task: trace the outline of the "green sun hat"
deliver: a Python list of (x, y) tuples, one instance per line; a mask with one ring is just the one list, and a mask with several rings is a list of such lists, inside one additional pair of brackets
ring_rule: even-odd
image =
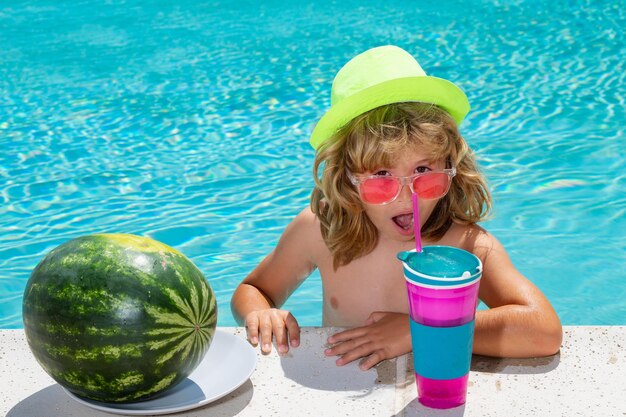
[(343, 66), (337, 74), (333, 82), (331, 92), (331, 106), (315, 126), (310, 139), (311, 146), (315, 149), (330, 138), (342, 127), (352, 119), (370, 110), (388, 104), (404, 102), (417, 102), (432, 103), (449, 113), (459, 126), (471, 108), (468, 99), (462, 90), (450, 81), (427, 75), (413, 56), (399, 47), (388, 45), (370, 49), (356, 56)]

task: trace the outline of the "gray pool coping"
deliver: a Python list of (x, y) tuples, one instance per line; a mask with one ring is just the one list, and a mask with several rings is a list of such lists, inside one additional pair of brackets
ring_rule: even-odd
[[(473, 356), (469, 382), (467, 403), (463, 406), (447, 410), (435, 410), (424, 407), (416, 399), (417, 395), (410, 354), (383, 362), (369, 371), (360, 371), (355, 363), (337, 368), (333, 359), (323, 356), (326, 338), (337, 329), (311, 327), (303, 328), (301, 346), (282, 358), (274, 352), (266, 356), (257, 351), (257, 366), (250, 379), (232, 393), (203, 407), (175, 414), (179, 416), (269, 416), (274, 415), (297, 416), (423, 416), (427, 417), (494, 416), (586, 416), (601, 417), (626, 416), (626, 326), (565, 326), (561, 351), (553, 357), (529, 359), (501, 359)], [(0, 415), (11, 417), (62, 417), (108, 416), (112, 414), (91, 409), (70, 398), (40, 367), (29, 350), (22, 330), (1, 330), (0, 335), (0, 358), (1, 384)], [(244, 328), (220, 327), (224, 331), (245, 339)]]

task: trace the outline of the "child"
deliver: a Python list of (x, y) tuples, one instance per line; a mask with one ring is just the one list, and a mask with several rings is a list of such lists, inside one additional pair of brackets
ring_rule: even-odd
[(385, 46), (366, 51), (349, 61), (338, 73), (333, 83), (330, 109), (315, 126), (310, 142), (316, 150), (314, 166), (315, 187), (312, 193), (310, 208), (305, 209), (288, 225), (275, 249), (245, 278), (233, 294), (232, 311), (237, 320), (246, 326), (249, 340), (266, 353), (270, 351), (273, 337), (280, 355), (298, 346), (300, 329), (295, 316), (279, 307), (315, 268), (319, 269), (323, 286), (323, 325), (349, 328), (331, 336), (325, 355), (339, 357), (335, 363), (340, 366), (359, 359), (361, 369), (368, 369), (379, 362), (411, 351), (407, 296), (402, 266), (395, 254), (415, 247), (411, 193), (418, 193), (422, 243), (426, 245), (449, 245), (467, 250), (480, 258), (484, 267), (478, 296), (491, 309), (477, 312), (473, 350), (477, 354), (501, 357), (529, 357), (550, 355), (559, 351), (562, 335), (560, 320), (544, 295), (513, 266), (505, 250), (495, 237), (476, 224), (485, 217), (491, 206), (490, 196), (484, 179), (478, 170), (472, 153), (458, 131), (458, 126), (470, 109), (465, 94), (451, 82), (426, 75), (413, 57), (399, 47)]

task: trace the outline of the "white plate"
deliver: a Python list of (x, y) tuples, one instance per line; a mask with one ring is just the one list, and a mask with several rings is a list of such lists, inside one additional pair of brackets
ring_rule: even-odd
[(203, 360), (189, 376), (162, 395), (156, 399), (127, 404), (105, 403), (79, 397), (66, 390), (67, 394), (72, 398), (82, 404), (98, 410), (116, 414), (139, 415), (152, 415), (173, 413), (191, 409), (205, 405), (226, 395), (238, 388), (247, 380), (255, 369), (257, 357), (256, 353), (247, 341), (234, 335), (217, 330), (209, 349)]

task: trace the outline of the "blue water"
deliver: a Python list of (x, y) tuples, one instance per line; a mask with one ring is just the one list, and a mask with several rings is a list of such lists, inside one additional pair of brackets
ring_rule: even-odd
[[(335, 72), (352, 56), (370, 47), (391, 43), (411, 51), (429, 74), (455, 80), (467, 93), (473, 108), (461, 130), (478, 155), (495, 197), (494, 217), (483, 225), (501, 239), (517, 267), (547, 294), (565, 324), (626, 324), (626, 130), (625, 12), (620, 1), (453, 1), (444, 3), (407, 1), (365, 2), (353, 0), (309, 2), (249, 1), (110, 1), (104, 2), (69, 1), (5, 2), (0, 6), (0, 328), (21, 328), (21, 295), (31, 270), (48, 251), (73, 237), (98, 232), (126, 232), (150, 236), (184, 251), (203, 271), (218, 295), (221, 326), (234, 325), (228, 305), (234, 287), (272, 249), (289, 220), (308, 202), (313, 154), (307, 139), (314, 123), (329, 105), (329, 89)], [(321, 324), (321, 287), (318, 274), (310, 277), (287, 304), (304, 326)]]

